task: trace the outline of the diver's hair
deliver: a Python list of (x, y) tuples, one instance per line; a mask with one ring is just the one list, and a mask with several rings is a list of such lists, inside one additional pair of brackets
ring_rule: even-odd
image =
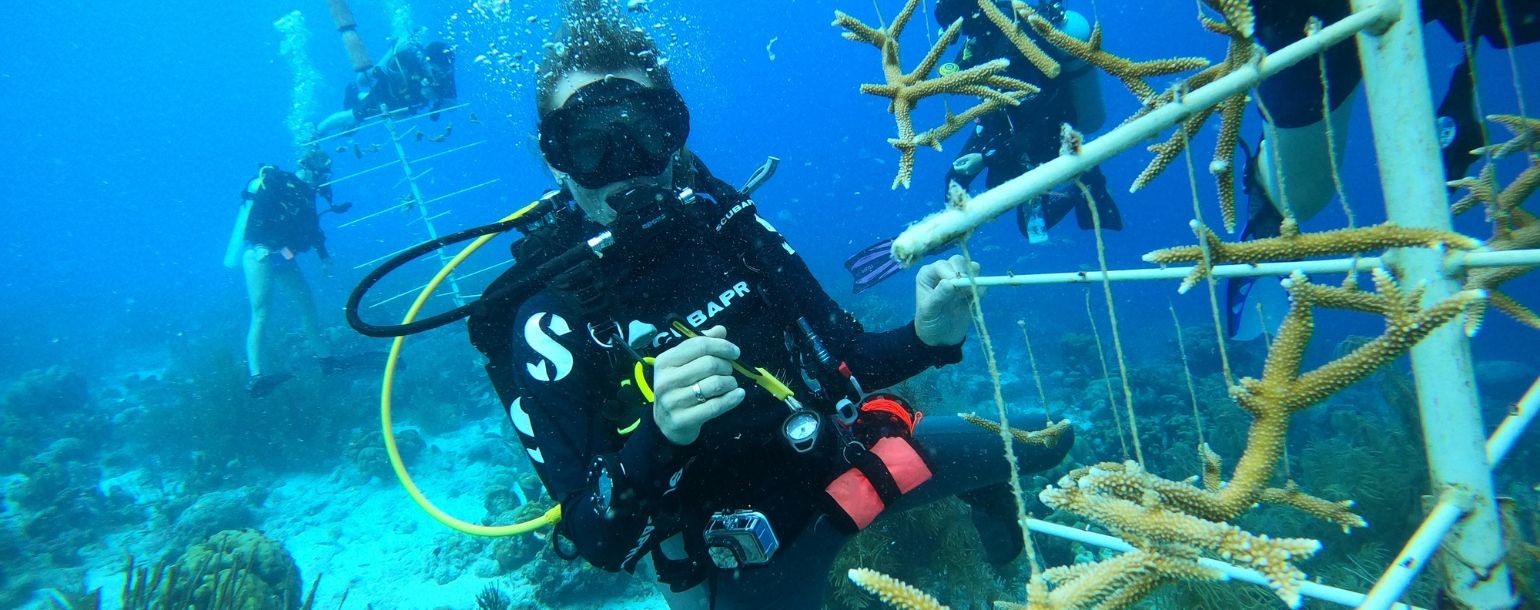
[(554, 110), (553, 97), (556, 83), (565, 75), (578, 71), (609, 73), (636, 69), (647, 74), (656, 88), (673, 89), (672, 79), (656, 43), (644, 30), (633, 23), (614, 0), (564, 0), (564, 24), (557, 40), (546, 45), (546, 53), (538, 69), (536, 95), (537, 113), (542, 117)]

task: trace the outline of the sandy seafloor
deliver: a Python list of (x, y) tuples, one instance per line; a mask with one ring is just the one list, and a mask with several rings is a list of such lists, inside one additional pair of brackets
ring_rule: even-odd
[[(490, 583), (498, 586), (513, 598), (513, 608), (540, 606), (532, 600), (533, 588), (520, 570), (498, 577), (479, 577), (476, 564), (465, 566), (434, 560), (438, 551), (470, 537), (440, 524), (415, 505), (397, 481), (372, 477), (366, 484), (358, 485), (355, 465), (341, 461), (330, 473), (287, 474), (255, 511), (262, 522), (254, 528), (283, 543), (298, 564), (306, 590), (317, 575), (322, 576), (315, 609), (419, 610), (474, 607), (474, 596)], [(423, 435), (429, 446), (407, 469), (431, 501), (455, 517), (475, 522), (485, 511), (482, 505), (485, 482), (493, 477), (494, 463), (463, 458), (498, 425), (495, 416), (438, 436)], [(136, 529), (115, 535), (85, 557), (90, 587), (102, 587), (104, 610), (119, 609), (117, 594), (123, 583), (123, 552), (155, 557), (156, 549), (136, 549), (130, 540), (161, 540), (160, 527), (148, 521)], [(643, 597), (595, 600), (593, 608), (668, 609), (666, 602), (649, 586), (629, 589), (647, 592)], [(103, 480), (102, 486), (135, 487), (138, 470)], [(438, 578), (447, 574), (453, 578), (441, 584)]]

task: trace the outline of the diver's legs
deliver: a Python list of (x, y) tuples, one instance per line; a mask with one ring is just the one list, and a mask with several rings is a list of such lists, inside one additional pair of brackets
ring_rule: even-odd
[(290, 294), (294, 300), (306, 339), (314, 356), (320, 359), (329, 358), (331, 354), (328, 346), (322, 337), (312, 291), (297, 264), (290, 262), (274, 269), (274, 281)]
[[(777, 552), (772, 563), (766, 566), (733, 571), (713, 570), (712, 579), (684, 592), (664, 594), (671, 610), (746, 610), (815, 609), (821, 607), (835, 558), (849, 537), (841, 533), (823, 517), (819, 517)], [(667, 585), (659, 585), (666, 593)]]
[(272, 278), (268, 264), (263, 260), (268, 253), (264, 248), (248, 248), (243, 255), (243, 268), (250, 306), (250, 322), (246, 342), (246, 352), (249, 376), (255, 377), (262, 374), (261, 344), (271, 299)]
[(1332, 165), (1334, 158), (1340, 163), (1343, 159), (1351, 112), (1350, 105), (1344, 104), (1333, 109), (1329, 115), (1332, 135), (1329, 151), (1325, 120), (1295, 127), (1273, 127), (1259, 146), (1257, 154), (1257, 177), (1269, 201), (1276, 206), (1288, 205), (1295, 220), (1303, 222), (1317, 215), (1335, 197), (1335, 185), (1331, 175), (1341, 169)]
[[(1021, 531), (1015, 524), (1015, 505), (1007, 490), (1003, 501), (997, 491), (1009, 478), (1000, 435), (968, 423), (956, 416), (935, 416), (923, 418), (915, 429), (915, 439), (929, 459), (934, 477), (902, 497), (885, 515), (913, 508), (958, 494), (974, 507), (974, 524), (986, 523), (993, 538), (1007, 539), (1014, 537), (1014, 550), (1006, 560), (1020, 552)], [(671, 610), (740, 610), (820, 607), (836, 556), (848, 538), (821, 516), (778, 552), (770, 565), (736, 571), (716, 571), (714, 584), (708, 581), (686, 592), (666, 594)], [(1020, 472), (1037, 472), (1058, 465), (1074, 441), (1070, 431), (1052, 448), (1014, 444)], [(1026, 418), (1013, 418), (1012, 426), (1027, 429), (1037, 427)], [(711, 588), (715, 586), (715, 599), (712, 605)], [(991, 560), (998, 553), (990, 549)]]
[(323, 136), (350, 129), (359, 123), (351, 110), (342, 110), (328, 115), (316, 128), (317, 136)]
[[(916, 427), (914, 437), (928, 458), (934, 477), (899, 499), (894, 508), (902, 510), (1008, 481), (1008, 467), (1004, 454), (1004, 446), (999, 434), (969, 423), (956, 416), (930, 416), (922, 419)], [(1031, 473), (1046, 470), (1060, 463), (1073, 444), (1073, 433), (1071, 429), (1065, 433), (1054, 447), (1031, 446), (1018, 442), (1013, 445), (1017, 460), (1019, 473)], [(1026, 417), (1011, 417), (1012, 427), (1029, 430), (1042, 428), (1041, 424)]]

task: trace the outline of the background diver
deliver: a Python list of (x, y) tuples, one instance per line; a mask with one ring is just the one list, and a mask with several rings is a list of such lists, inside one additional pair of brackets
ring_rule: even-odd
[[(410, 113), (441, 110), (457, 97), (454, 69), (456, 55), (450, 46), (437, 40), (423, 45), (409, 39), (393, 46), (390, 52), (375, 65), (358, 73), (355, 82), (348, 85), (343, 98), (344, 109), (330, 115), (317, 127), (319, 136), (349, 129), (367, 119), (381, 114), (382, 108), (389, 112), (404, 111)], [(438, 114), (433, 114), (430, 119), (437, 120)]]
[[(519, 264), (486, 289), (490, 296), (519, 281), (527, 262), (549, 258), (550, 252), (581, 248), (595, 235), (613, 235), (614, 248), (571, 269), (528, 298), (484, 301), (471, 319), (471, 340), (488, 359), (487, 370), (535, 470), (563, 513), (552, 540), (558, 552), (608, 570), (644, 571), (670, 586), (669, 605), (673, 608), (815, 608), (821, 605), (834, 556), (849, 537), (881, 514), (956, 495), (968, 502), (992, 562), (1003, 563), (1019, 555), (1023, 543), (999, 435), (950, 416), (922, 417), (896, 396), (862, 392), (889, 386), (929, 367), (958, 362), (969, 325), (970, 292), (946, 281), (968, 274), (960, 255), (924, 266), (916, 276), (916, 320), (887, 332), (868, 332), (823, 291), (794, 249), (755, 210), (753, 201), (714, 176), (685, 146), (690, 114), (652, 40), (614, 5), (600, 0), (568, 0), (562, 49), (544, 57), (537, 87), (540, 148), (561, 189), (546, 196), (554, 210), (514, 248)], [(1073, 441), (1067, 435), (1043, 446), (1016, 445), (1024, 472), (1059, 463)]]
[(326, 200), (329, 212), (342, 213), (351, 207), (351, 203), (333, 204), (330, 186), (321, 186), (331, 174), (331, 160), (323, 151), (311, 150), (299, 160), (297, 172), (290, 173), (272, 165), (263, 165), (241, 193), (242, 204), (231, 237), (224, 263), (228, 268), (243, 268), (250, 306), (250, 323), (246, 339), (246, 352), (249, 377), (245, 388), (252, 397), (264, 396), (293, 375), (285, 373), (270, 373), (264, 368), (263, 341), (274, 287), (286, 291), (294, 301), (305, 337), (323, 372), (330, 373), (345, 368), (345, 362), (333, 357), (320, 332), (312, 291), (297, 263), (297, 256), (314, 248), (319, 257), (325, 274), (331, 274), (331, 260), (319, 222), (315, 201), (318, 195)]
[[(1242, 240), (1276, 237), (1285, 214), (1281, 207), (1286, 201), (1293, 218), (1302, 223), (1316, 216), (1336, 196), (1332, 159), (1343, 160), (1351, 110), (1347, 102), (1354, 98), (1363, 77), (1355, 39), (1330, 47), (1324, 55), (1325, 75), (1317, 61), (1304, 61), (1260, 82), (1258, 98), (1272, 120), (1254, 155), (1248, 154), (1243, 184), (1248, 200), (1247, 219), (1241, 233)], [(1466, 45), (1477, 45), (1482, 38), (1499, 50), (1540, 40), (1540, 1), (1506, 2), (1511, 38), (1505, 35), (1497, 0), (1426, 0), (1420, 4), (1424, 23), (1437, 21), (1452, 38)], [(1462, 179), (1476, 158), (1471, 152), (1485, 144), (1476, 106), (1471, 63), (1466, 55), (1455, 68), (1436, 111), (1446, 180)], [(1344, 17), (1352, 10), (1345, 0), (1255, 0), (1256, 38), (1270, 52), (1302, 39), (1308, 20), (1314, 16), (1329, 24)], [(1287, 294), (1275, 283), (1248, 278), (1227, 280), (1228, 331), (1233, 338), (1245, 340), (1264, 336), (1264, 331), (1277, 326), (1287, 309)], [(1329, 113), (1323, 107), (1323, 82), (1331, 95)], [(1468, 19), (1461, 22), (1462, 4)], [(1328, 142), (1328, 121), (1332, 141)]]
[[(963, 18), (963, 44), (954, 61), (941, 67), (943, 73), (966, 69), (1001, 58), (1011, 60), (1003, 75), (1033, 84), (1042, 90), (1015, 106), (1009, 106), (980, 118), (946, 174), (945, 184), (956, 182), (966, 188), (980, 175), (986, 173), (985, 186), (990, 189), (1060, 155), (1062, 125), (1068, 124), (1083, 134), (1097, 131), (1106, 122), (1098, 71), (1088, 63), (1061, 52), (1024, 23), (1016, 23), (1017, 30), (1032, 38), (1063, 67), (1058, 77), (1050, 79), (1025, 59), (1000, 29), (983, 16), (976, 0), (938, 0), (933, 13), (943, 28)], [(1034, 244), (1047, 240), (1047, 232), (1074, 209), (1079, 227), (1088, 230), (1094, 226), (1085, 198), (1075, 189), (1051, 192), (1017, 208), (1018, 230)], [(844, 263), (853, 276), (855, 293), (860, 293), (896, 273), (900, 268), (890, 255), (891, 238), (864, 248)], [(1121, 230), (1122, 216), (1106, 187), (1106, 178), (1098, 166), (1079, 176), (1092, 193), (1103, 229)], [(1046, 0), (1037, 6), (1037, 12), (1067, 34), (1084, 40), (1092, 30), (1084, 15), (1064, 8), (1061, 0)], [(997, 2), (1004, 15), (1015, 15), (1008, 1)]]

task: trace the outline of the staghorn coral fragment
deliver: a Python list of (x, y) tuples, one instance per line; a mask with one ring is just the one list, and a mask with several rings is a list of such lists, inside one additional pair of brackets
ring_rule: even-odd
[[(1088, 493), (1088, 489), (1098, 486), (1094, 479), (1103, 472), (1093, 467), (1082, 473), (1081, 480), (1064, 481), (1041, 492), (1040, 499), (1054, 509), (1065, 510), (1105, 525), (1126, 539), (1136, 539), (1150, 545), (1180, 545), (1214, 553), (1226, 560), (1255, 569), (1266, 576), (1280, 598), (1293, 607), (1298, 607), (1300, 600), (1298, 590), (1304, 579), (1305, 574), (1292, 564), (1296, 561), (1308, 558), (1321, 548), (1318, 541), (1298, 538), (1273, 538), (1251, 534), (1231, 524), (1207, 520), (1158, 505), (1144, 505), (1118, 497)], [(1128, 462), (1124, 471), (1159, 479), (1143, 473), (1136, 463)]]
[(1462, 178), (1446, 182), (1449, 188), (1467, 190), (1466, 195), (1451, 205), (1451, 212), (1456, 215), (1461, 214), (1479, 205), (1494, 207), (1498, 204), (1500, 191), (1497, 181), (1494, 164), (1487, 163), (1483, 167), (1478, 176)]
[[(1008, 17), (998, 8), (993, 0), (977, 0), (981, 13), (1004, 35), (1031, 64), (1052, 80), (1059, 75), (1061, 68), (1060, 64), (1049, 56)], [(1013, 10), (1021, 19), (1036, 12), (1027, 5), (1017, 0), (1012, 0)]]
[[(1016, 441), (1024, 444), (1048, 447), (1056, 446), (1064, 432), (1070, 429), (1070, 422), (1066, 419), (1053, 424), (1042, 430), (1032, 431), (1022, 430), (1012, 427), (1009, 432)], [(1000, 433), (1000, 427), (999, 423), (970, 413), (960, 414), (960, 418), (964, 421), (994, 433)]]
[(857, 585), (876, 596), (882, 601), (892, 607), (901, 610), (949, 610), (949, 607), (941, 604), (936, 599), (914, 587), (885, 574), (865, 568), (855, 568), (848, 571), (848, 578)]
[(1517, 152), (1526, 152), (1531, 153), (1540, 152), (1540, 120), (1517, 115), (1488, 115), (1486, 119), (1504, 126), (1512, 133), (1514, 137), (1505, 142), (1479, 148), (1472, 151), (1473, 155), (1489, 155), (1493, 158), (1499, 159)]
[(1060, 31), (1045, 19), (1034, 14), (1022, 15), (1030, 26), (1052, 44), (1071, 55), (1101, 69), (1116, 78), (1143, 103), (1156, 97), (1156, 92), (1144, 79), (1204, 68), (1209, 65), (1209, 60), (1199, 57), (1183, 57), (1136, 62), (1102, 49), (1103, 33), (1099, 23), (1095, 25), (1088, 40), (1083, 41)]
[(1160, 586), (1178, 581), (1201, 581), (1224, 580), (1223, 574), (1197, 565), (1197, 553), (1183, 549), (1168, 549), (1160, 552), (1136, 549), (1119, 556), (1096, 562), (1071, 565), (1046, 571), (1039, 577), (1034, 577), (1028, 587), (1029, 601), (1024, 607), (1030, 610), (1065, 610), (1087, 608), (1118, 610), (1129, 607)]
[(1294, 301), (1273, 341), (1262, 379), (1245, 378), (1231, 391), (1233, 400), (1250, 410), (1278, 414), (1293, 414), (1308, 408), (1336, 392), (1370, 375), (1381, 366), (1408, 351), (1411, 346), (1485, 297), (1483, 290), (1464, 290), (1424, 309), (1420, 305), (1422, 290), (1402, 291), (1388, 271), (1375, 268), (1376, 294), (1361, 293), (1376, 303), (1361, 305), (1364, 309), (1378, 310), (1385, 318), (1386, 332), (1343, 356), (1308, 373), (1299, 374), (1304, 347), (1313, 333), (1313, 307), (1327, 301), (1343, 301), (1340, 293), (1346, 289), (1310, 284), (1302, 273), (1295, 272), (1285, 284)]
[(1255, 27), (1255, 16), (1249, 0), (1203, 0), (1205, 4), (1224, 15), (1225, 25), (1232, 29), (1242, 37), (1250, 38), (1254, 35)]
[[(905, 72), (901, 64), (901, 49), (898, 40), (919, 5), (919, 0), (909, 0), (891, 24), (884, 28), (875, 28), (838, 10), (833, 25), (845, 28), (843, 35), (846, 39), (873, 45), (881, 51), (884, 80), (883, 84), (864, 84), (859, 88), (862, 93), (890, 98), (889, 111), (894, 115), (899, 135), (889, 141), (900, 153), (899, 169), (892, 186), (909, 188), (912, 179), (916, 149), (922, 145), (940, 150), (940, 141), (958, 132), (974, 118), (1005, 106), (1016, 105), (1039, 89), (1026, 83), (1000, 74), (1010, 63), (1005, 60), (997, 60), (946, 75), (930, 78), (946, 49), (958, 40), (964, 21), (960, 18), (948, 27), (914, 69)], [(979, 104), (959, 115), (948, 114), (945, 124), (917, 136), (913, 123), (912, 112), (921, 99), (944, 94), (970, 95), (981, 98)]]
[(1200, 459), (1203, 465), (1202, 480), (1204, 489), (1209, 492), (1217, 492), (1221, 487), (1223, 482), (1222, 477), (1222, 462), (1220, 456), (1211, 449), (1207, 443), (1200, 443), (1199, 448)]
[[(1452, 206), (1453, 213), (1466, 212), (1481, 203), (1485, 209), (1487, 218), (1494, 226), (1494, 237), (1486, 244), (1492, 251), (1504, 251), (1540, 248), (1540, 220), (1521, 207), (1540, 185), (1540, 157), (1531, 154), (1529, 166), (1505, 187), (1499, 189), (1493, 164), (1489, 161), (1477, 176), (1448, 182), (1450, 187), (1468, 189), (1468, 194)], [(1540, 315), (1500, 290), (1501, 285), (1534, 270), (1533, 265), (1471, 269), (1467, 273), (1464, 288), (1487, 291), (1490, 305), (1524, 325), (1540, 330)], [(1485, 304), (1478, 304), (1472, 309), (1465, 328), (1467, 335), (1474, 336), (1485, 316)]]
[(1262, 492), (1259, 501), (1264, 503), (1290, 507), (1341, 527), (1344, 534), (1349, 533), (1352, 527), (1367, 527), (1367, 522), (1360, 516), (1350, 511), (1355, 502), (1348, 500), (1333, 502), (1304, 493), (1293, 480), (1288, 480), (1283, 488), (1269, 488)]
[(1427, 229), (1402, 227), (1388, 223), (1366, 227), (1301, 234), (1292, 222), (1285, 220), (1280, 237), (1233, 243), (1224, 242), (1211, 230), (1193, 221), (1190, 225), (1206, 246), (1209, 254), (1205, 260), (1204, 246), (1181, 246), (1154, 251), (1143, 255), (1143, 261), (1163, 265), (1179, 263), (1196, 263), (1194, 270), (1182, 283), (1179, 292), (1184, 293), (1209, 275), (1213, 265), (1236, 263), (1256, 263), (1297, 260), (1330, 256), (1367, 253), (1398, 247), (1432, 247), (1440, 245), (1453, 249), (1472, 250), (1481, 246), (1479, 241), (1457, 233)]

